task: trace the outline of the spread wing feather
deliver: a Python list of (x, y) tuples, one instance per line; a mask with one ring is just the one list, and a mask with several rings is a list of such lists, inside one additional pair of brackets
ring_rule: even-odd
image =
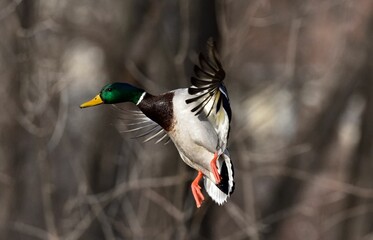
[(153, 121), (140, 111), (136, 110), (129, 110), (120, 108), (114, 104), (114, 108), (124, 114), (120, 114), (120, 119), (125, 121), (121, 121), (121, 125), (123, 122), (125, 129), (119, 131), (126, 133), (137, 133), (132, 138), (144, 138), (143, 142), (148, 142), (152, 140), (157, 144), (163, 141), (166, 145), (170, 139), (168, 135), (163, 128)]
[(194, 75), (196, 76), (191, 77), (191, 82), (192, 86), (188, 88), (188, 93), (192, 96), (186, 100), (186, 104), (195, 104), (191, 111), (197, 115), (204, 112), (217, 131), (219, 137), (221, 150), (224, 151), (227, 143), (227, 139), (230, 131), (231, 111), (228, 94), (223, 82), (225, 78), (225, 72), (219, 59), (217, 53), (214, 41), (210, 38), (207, 43), (207, 50), (205, 54), (201, 53), (199, 56), (199, 64), (194, 66)]

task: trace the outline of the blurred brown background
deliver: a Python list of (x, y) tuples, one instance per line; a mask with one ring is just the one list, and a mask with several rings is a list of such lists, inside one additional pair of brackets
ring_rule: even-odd
[[(0, 215), (0, 239), (52, 240), (105, 239), (211, 239), (328, 240), (373, 239), (373, 2), (369, 0), (278, 1), (270, 0), (237, 1), (227, 0), (180, 1), (64, 0), (0, 0)], [(235, 167), (236, 190), (228, 203), (220, 207), (208, 200), (197, 211), (190, 189), (190, 182), (197, 175), (182, 162), (173, 145), (146, 143), (120, 132), (119, 113), (109, 105), (81, 110), (78, 105), (92, 97), (108, 82), (125, 81), (145, 88), (155, 94), (181, 87), (188, 87), (193, 65), (210, 35), (217, 40), (222, 61), (227, 73), (226, 85), (229, 91), (234, 115), (229, 147)], [(130, 108), (128, 104), (121, 104), (120, 108)]]

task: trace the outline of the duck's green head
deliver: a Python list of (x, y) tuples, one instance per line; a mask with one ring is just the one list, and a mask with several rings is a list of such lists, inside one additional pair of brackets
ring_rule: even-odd
[(95, 96), (92, 100), (86, 102), (80, 105), (80, 108), (84, 108), (98, 105), (103, 104), (112, 104), (126, 102), (131, 102), (137, 104), (139, 100), (144, 92), (144, 90), (138, 88), (131, 85), (127, 83), (111, 83), (113, 84), (108, 84), (103, 87), (99, 94)]

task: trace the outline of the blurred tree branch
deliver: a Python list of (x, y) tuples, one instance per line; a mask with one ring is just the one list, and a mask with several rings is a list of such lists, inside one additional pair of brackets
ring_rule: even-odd
[[(373, 230), (371, 165), (373, 140), (372, 81), (372, 3), (368, 0), (358, 2), (327, 0), (323, 2), (307, 1), (300, 2), (288, 1), (256, 0), (248, 2), (222, 0), (194, 1), (99, 1), (4, 0), (0, 4), (0, 76), (1, 80), (0, 99), (4, 106), (0, 119), (0, 206), (0, 239), (90, 239), (287, 239), (371, 239)], [(85, 111), (78, 109), (78, 105), (107, 82), (126, 81), (141, 86), (155, 94), (175, 88), (186, 87), (199, 51), (203, 49), (207, 38), (213, 36), (217, 41), (227, 77), (226, 83), (234, 110), (230, 145), (237, 181), (235, 193), (225, 206), (216, 206), (208, 198), (201, 209), (196, 210), (190, 192), (190, 182), (195, 174), (181, 162), (174, 147), (139, 143), (125, 135), (120, 135), (115, 127), (119, 113), (103, 107)]]

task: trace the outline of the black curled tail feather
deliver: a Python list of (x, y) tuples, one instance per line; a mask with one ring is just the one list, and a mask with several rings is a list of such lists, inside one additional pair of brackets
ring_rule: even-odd
[(220, 170), (221, 181), (220, 183), (216, 185), (221, 191), (228, 195), (230, 195), (233, 193), (235, 185), (234, 181), (233, 179), (233, 184), (231, 183), (229, 183), (230, 177), (234, 178), (234, 169), (231, 161), (231, 166), (232, 176), (229, 176), (229, 173), (230, 174), (228, 170), (229, 170), (225, 161), (223, 161)]

